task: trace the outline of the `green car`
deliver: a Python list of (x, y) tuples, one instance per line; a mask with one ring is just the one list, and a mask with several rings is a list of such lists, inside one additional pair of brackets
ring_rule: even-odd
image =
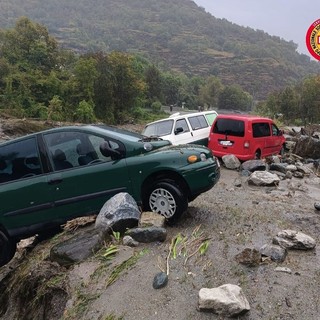
[(136, 133), (105, 126), (71, 126), (47, 130), (9, 141), (0, 145), (0, 265), (6, 264), (14, 255), (17, 241), (36, 234), (43, 234), (73, 218), (86, 215), (96, 214), (107, 200), (119, 192), (128, 192), (144, 210), (151, 210), (162, 215), (169, 221), (174, 222), (186, 210), (190, 201), (194, 200), (197, 196), (213, 187), (219, 179), (220, 175), (219, 163), (208, 148), (195, 145), (186, 145), (174, 146), (168, 141), (157, 138), (149, 138)]

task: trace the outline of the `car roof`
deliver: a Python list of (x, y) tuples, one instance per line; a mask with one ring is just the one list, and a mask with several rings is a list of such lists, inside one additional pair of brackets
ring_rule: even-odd
[(33, 133), (24, 135), (20, 137), (2, 142), (0, 145), (4, 145), (11, 142), (33, 137), (39, 134), (43, 134), (57, 132), (74, 130), (78, 131), (82, 131), (91, 132), (99, 134), (109, 134), (107, 135), (116, 139), (120, 137), (135, 141), (142, 138), (142, 134), (138, 133), (105, 125), (100, 125), (89, 125), (69, 126), (65, 126), (52, 128)]
[(219, 114), (215, 120), (223, 118), (226, 119), (245, 120), (264, 120), (271, 121), (273, 120), (269, 118), (256, 115), (246, 114)]
[(210, 114), (211, 113), (218, 114), (216, 111), (212, 110), (209, 110), (205, 111), (199, 112), (181, 113), (179, 112), (171, 114), (171, 115), (166, 118), (154, 121), (147, 124), (147, 126), (151, 124), (159, 123), (164, 121), (173, 120), (177, 119), (178, 118), (194, 116)]

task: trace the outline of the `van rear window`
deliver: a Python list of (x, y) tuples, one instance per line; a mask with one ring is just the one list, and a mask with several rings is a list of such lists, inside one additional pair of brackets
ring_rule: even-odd
[(244, 131), (245, 125), (244, 121), (240, 120), (228, 119), (217, 119), (213, 129), (213, 133), (214, 133), (233, 136), (244, 137)]

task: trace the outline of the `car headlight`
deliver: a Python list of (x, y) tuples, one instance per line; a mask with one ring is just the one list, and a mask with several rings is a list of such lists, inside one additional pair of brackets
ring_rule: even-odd
[(206, 155), (204, 154), (206, 153), (201, 153), (200, 156), (200, 160), (202, 161), (206, 161), (207, 159)]
[(200, 161), (207, 161), (207, 158), (205, 154), (204, 153), (200, 153), (200, 156), (194, 155), (190, 155), (187, 159), (189, 163), (194, 163), (198, 161), (199, 161), (199, 157), (200, 157)]
[(153, 149), (153, 145), (150, 143), (144, 143), (144, 145), (143, 146), (146, 151), (151, 151)]

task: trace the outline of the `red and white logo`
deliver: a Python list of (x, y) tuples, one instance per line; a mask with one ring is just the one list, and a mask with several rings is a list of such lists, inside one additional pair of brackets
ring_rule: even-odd
[(312, 23), (307, 32), (306, 37), (306, 44), (308, 49), (310, 53), (315, 59), (320, 60), (320, 19), (319, 19)]

